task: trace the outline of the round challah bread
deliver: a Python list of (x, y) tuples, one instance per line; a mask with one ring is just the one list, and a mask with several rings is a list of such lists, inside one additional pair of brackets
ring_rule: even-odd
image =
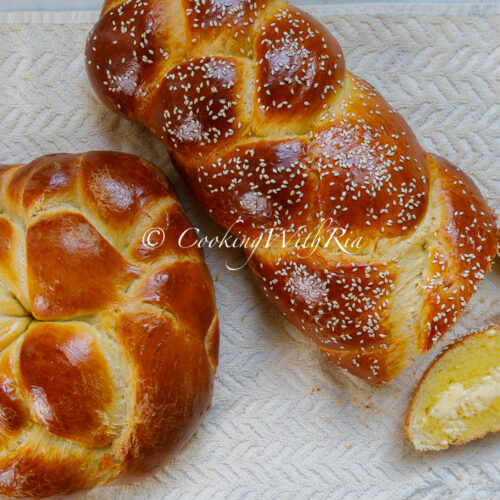
[[(0, 232), (0, 496), (45, 498), (72, 495), (111, 481), (128, 482), (156, 470), (190, 438), (210, 405), (218, 353), (218, 324), (212, 282), (199, 248), (179, 249), (178, 235), (191, 227), (171, 187), (159, 170), (138, 157), (110, 152), (91, 152), (79, 155), (61, 154), (41, 157), (28, 164), (0, 166), (1, 203)], [(143, 233), (153, 225), (164, 230), (164, 237), (144, 240)]]
[[(257, 284), (275, 307), (332, 358), (352, 373), (377, 384), (390, 379), (448, 330), (484, 277), (497, 248), (497, 231), (493, 214), (471, 180), (448, 162), (422, 150), (408, 125), (370, 85), (346, 70), (343, 54), (335, 38), (316, 20), (292, 5), (276, 0), (108, 0), (86, 44), (86, 67), (93, 87), (100, 99), (113, 111), (146, 125), (166, 144), (173, 160), (205, 211), (244, 243)], [(337, 228), (347, 238), (332, 246), (331, 239)], [(357, 242), (350, 249), (345, 246), (349, 240)]]

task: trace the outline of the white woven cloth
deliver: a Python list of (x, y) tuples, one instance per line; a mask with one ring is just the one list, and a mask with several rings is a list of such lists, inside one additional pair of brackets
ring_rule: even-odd
[[(206, 257), (214, 278), (221, 323), (221, 350), (212, 409), (197, 434), (179, 455), (154, 477), (132, 486), (101, 489), (88, 495), (88, 499), (233, 498), (348, 498), (385, 499), (457, 497), (496, 498), (500, 497), (500, 435), (491, 435), (482, 440), (439, 453), (418, 454), (404, 437), (403, 426), (407, 405), (422, 373), (444, 344), (474, 328), (500, 320), (500, 272), (498, 264), (451, 332), (440, 344), (391, 383), (374, 389), (327, 362), (315, 347), (282, 319), (256, 291), (248, 271), (229, 272), (224, 264), (242, 261), (238, 251), (205, 249)], [(375, 85), (408, 120), (426, 149), (440, 153), (470, 174), (500, 214), (500, 4), (457, 5), (421, 5), (357, 4), (349, 6), (314, 6), (306, 8), (334, 31), (344, 51), (349, 68)], [(0, 13), (0, 163), (26, 162), (42, 154), (64, 151), (79, 152), (94, 149), (112, 149), (141, 155), (161, 167), (173, 181), (193, 223), (210, 236), (224, 233), (198, 208), (170, 164), (163, 145), (144, 128), (117, 117), (102, 106), (91, 93), (85, 76), (83, 53), (86, 35), (98, 13)]]

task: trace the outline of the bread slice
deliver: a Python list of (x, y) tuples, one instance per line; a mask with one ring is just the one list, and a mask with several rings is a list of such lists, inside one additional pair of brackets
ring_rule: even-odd
[(500, 326), (492, 326), (485, 330), (468, 335), (451, 346), (436, 359), (424, 375), (411, 402), (405, 426), (406, 435), (418, 450), (436, 450), (448, 448), (450, 444), (463, 444), (483, 436), (488, 433), (500, 430)]

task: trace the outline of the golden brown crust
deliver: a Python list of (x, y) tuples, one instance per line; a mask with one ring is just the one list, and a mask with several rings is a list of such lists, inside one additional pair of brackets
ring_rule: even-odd
[(59, 449), (54, 446), (45, 446), (42, 451), (35, 446), (23, 446), (2, 460), (2, 473), (0, 477), (0, 494), (6, 497), (23, 499), (28, 498), (41, 498), (60, 499), (77, 498), (84, 492), (90, 489), (97, 483), (106, 479), (110, 468), (104, 463), (92, 464), (92, 454), (83, 454), (79, 457), (76, 452), (73, 456), (59, 453)]
[[(156, 168), (144, 161), (132, 156), (125, 156), (118, 153), (105, 151), (87, 153), (82, 159), (80, 181), (80, 195), (88, 210), (97, 218), (110, 229), (127, 233), (136, 229), (137, 220), (146, 213), (154, 209), (160, 199), (174, 196), (172, 188), (163, 182), (163, 174)], [(141, 161), (141, 168), (136, 164)], [(121, 168), (115, 167), (118, 162)]]
[[(309, 226), (311, 215), (304, 207), (313, 205), (314, 193), (317, 183), (315, 177), (310, 175), (304, 162), (308, 143), (304, 140), (271, 140), (267, 139), (239, 145), (228, 150), (214, 162), (202, 165), (195, 169), (189, 169), (183, 174), (200, 203), (217, 222), (242, 238), (246, 236), (256, 238), (264, 231), (277, 228), (294, 232), (301, 226)], [(301, 185), (301, 190), (296, 190), (296, 185)]]
[[(242, 136), (248, 128), (250, 119), (237, 95), (247, 94), (246, 84), (250, 70), (248, 61), (232, 58), (210, 57), (189, 60), (176, 66), (166, 74), (151, 103), (152, 119), (150, 125), (152, 129), (171, 149), (175, 149), (181, 154), (202, 154), (215, 148), (219, 148)], [(190, 85), (185, 87), (184, 80), (190, 79)]]
[[(248, 253), (257, 284), (284, 315), (315, 341), (333, 359), (356, 375), (376, 383), (387, 381), (433, 344), (452, 324), (488, 270), (497, 249), (494, 215), (469, 179), (423, 150), (406, 122), (372, 86), (347, 71), (339, 43), (322, 25), (298, 8), (279, 0), (233, 0), (225, 1), (124, 0), (107, 2), (102, 16), (90, 34), (86, 50), (87, 69), (92, 86), (108, 107), (149, 127), (166, 144), (174, 162), (204, 209), (218, 222), (242, 240), (255, 240), (263, 232), (270, 246)], [(282, 233), (298, 236), (318, 234), (322, 242), (311, 257), (295, 254), (297, 238), (283, 242)], [(351, 243), (357, 241), (361, 245), (348, 254), (331, 244), (331, 233), (325, 225), (345, 231)], [(292, 284), (299, 269), (304, 283), (318, 283), (308, 295)], [(135, 38), (145, 37), (148, 42), (135, 51)], [(145, 49), (150, 49), (146, 58), (140, 57)]]
[(490, 260), (492, 250), (496, 249), (498, 236), (494, 214), (486, 205), (478, 189), (467, 175), (444, 159), (434, 155), (429, 155), (431, 164), (437, 179), (434, 186), (439, 196), (443, 222), (436, 232), (436, 240), (429, 253), (429, 271), (427, 279), (426, 334), (424, 349), (429, 349), (432, 345), (454, 322), (471, 297), (478, 288), (488, 268), (485, 264)]
[(98, 309), (123, 300), (123, 290), (132, 280), (138, 276), (139, 270), (126, 261), (122, 256), (94, 227), (83, 214), (61, 211), (48, 214), (29, 225), (26, 236), (27, 277), (30, 308), (34, 318), (42, 320), (68, 318), (91, 313)]
[(2, 411), (0, 413), (0, 432), (3, 437), (7, 438), (18, 435), (26, 425), (29, 415), (24, 405), (21, 393), (20, 388), (17, 384), (14, 374), (16, 359), (15, 353), (12, 347), (5, 349), (2, 353), (0, 363), (0, 407)]
[(260, 135), (272, 134), (277, 130), (290, 134), (301, 134), (307, 132), (319, 114), (327, 108), (341, 89), (345, 73), (345, 65), (343, 55), (338, 43), (328, 30), (306, 13), (289, 4), (275, 12), (259, 29), (254, 42), (255, 46), (253, 60), (258, 61), (255, 73), (256, 85), (255, 90), (253, 123), (260, 131)]
[[(214, 293), (211, 279), (199, 248), (181, 248), (178, 243), (179, 235), (188, 230), (192, 243), (198, 242), (173, 190), (159, 170), (138, 157), (110, 152), (92, 152), (81, 155), (48, 155), (25, 165), (0, 167), (0, 181), (4, 208), (0, 221), (0, 419), (0, 495), (23, 498), (69, 497), (110, 481), (130, 482), (162, 466), (191, 436), (210, 405), (218, 351), (218, 327)], [(142, 236), (153, 221), (165, 233), (162, 245), (148, 247)]]
[(191, 337), (189, 332), (179, 329), (178, 323), (174, 319), (159, 312), (146, 310), (135, 312), (125, 312), (116, 319), (115, 329), (125, 346), (126, 353), (135, 367), (136, 382), (133, 424), (129, 437), (120, 444), (119, 453), (125, 465), (124, 473), (118, 479), (119, 483), (142, 477), (145, 473), (150, 473), (163, 463), (166, 457), (171, 457), (191, 436), (197, 427), (201, 418), (209, 408), (213, 387), (212, 368), (206, 353), (203, 339)]
[[(326, 353), (341, 366), (349, 368), (352, 373), (365, 375), (369, 374), (374, 383), (383, 381), (386, 376), (387, 367), (377, 361), (386, 348), (388, 332), (383, 321), (389, 313), (388, 306), (388, 299), (394, 286), (393, 277), (388, 267), (375, 263), (344, 264), (340, 266), (317, 254), (305, 258), (293, 250), (285, 254), (281, 252), (274, 255), (274, 260), (262, 251), (252, 260), (250, 265), (259, 287), (270, 301), (287, 319), (304, 332)], [(377, 287), (373, 288), (368, 284), (377, 282)]]
[(108, 410), (115, 395), (116, 391), (106, 358), (100, 351), (91, 328), (85, 324), (69, 323), (42, 322), (33, 324), (25, 333), (19, 355), (19, 370), (22, 384), (28, 395), (29, 404), (39, 424), (49, 432), (87, 447), (100, 447), (111, 443), (114, 437), (113, 430), (109, 424), (111, 420)]

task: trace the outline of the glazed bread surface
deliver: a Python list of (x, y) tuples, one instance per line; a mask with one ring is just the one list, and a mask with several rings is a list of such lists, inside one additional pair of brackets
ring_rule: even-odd
[[(470, 178), (445, 160), (423, 150), (406, 122), (373, 87), (347, 70), (341, 48), (330, 32), (312, 17), (287, 2), (255, 0), (114, 0), (105, 2), (101, 17), (87, 38), (86, 67), (94, 90), (105, 105), (123, 116), (146, 125), (165, 143), (173, 160), (204, 210), (242, 241), (257, 243), (265, 235), (255, 252), (249, 244), (246, 248), (256, 283), (273, 305), (331, 358), (352, 373), (374, 383), (387, 382), (448, 330), (477, 288), (491, 264), (497, 245), (496, 219)], [(345, 239), (331, 244), (337, 227)]]
[[(190, 438), (210, 405), (218, 353), (218, 326), (212, 281), (198, 248), (183, 249), (178, 246), (179, 233), (191, 227), (171, 186), (157, 168), (138, 157), (110, 152), (91, 152), (79, 155), (59, 154), (41, 157), (28, 164), (0, 166), (1, 213), (0, 226), (0, 496), (23, 498), (59, 498), (79, 494), (99, 484), (132, 481), (156, 470)], [(165, 240), (149, 245), (143, 241), (143, 233), (152, 226), (164, 228)]]
[(492, 326), (482, 331), (470, 334), (453, 344), (434, 361), (423, 377), (412, 400), (408, 414), (405, 429), (408, 437), (418, 450), (436, 450), (448, 448), (450, 444), (459, 445), (481, 437), (488, 433), (500, 430), (500, 326)]

